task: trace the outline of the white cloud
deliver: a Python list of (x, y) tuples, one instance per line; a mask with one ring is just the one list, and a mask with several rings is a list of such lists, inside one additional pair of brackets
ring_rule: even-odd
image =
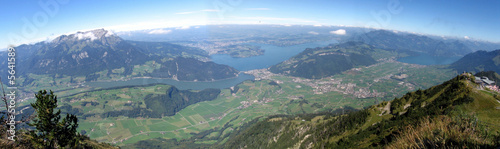
[(247, 8), (244, 10), (270, 10), (272, 9), (266, 8)]
[(468, 36), (464, 36), (464, 39), (470, 39), (470, 37)]
[(312, 31), (308, 32), (309, 34), (318, 35), (319, 33)]
[(317, 24), (312, 26), (316, 27), (321, 27), (323, 25), (319, 24)]
[(330, 31), (331, 34), (344, 35), (346, 34), (346, 30), (342, 29), (339, 29), (335, 31)]
[(167, 34), (171, 32), (173, 30), (156, 29), (158, 30), (153, 30), (147, 33), (150, 34)]

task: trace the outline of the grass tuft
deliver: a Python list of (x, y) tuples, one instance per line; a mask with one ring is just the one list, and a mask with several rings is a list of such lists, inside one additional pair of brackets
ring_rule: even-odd
[(485, 125), (481, 124), (475, 116), (459, 116), (452, 118), (448, 116), (439, 116), (435, 118), (425, 117), (418, 125), (414, 126), (410, 125), (403, 129), (398, 136), (395, 137), (395, 140), (385, 148), (492, 148), (499, 143), (499, 135), (489, 133)]

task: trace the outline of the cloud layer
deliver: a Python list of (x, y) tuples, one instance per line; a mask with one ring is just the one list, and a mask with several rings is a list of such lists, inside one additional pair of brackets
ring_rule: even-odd
[(346, 34), (346, 30), (342, 29), (337, 29), (339, 30), (331, 31), (330, 32), (331, 34), (344, 35)]
[(156, 29), (158, 30), (153, 30), (147, 33), (150, 34), (167, 34), (171, 32), (173, 30)]

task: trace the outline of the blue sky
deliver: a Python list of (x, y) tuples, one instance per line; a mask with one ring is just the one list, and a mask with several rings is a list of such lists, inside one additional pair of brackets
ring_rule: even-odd
[(105, 28), (116, 32), (121, 31), (173, 27), (186, 27), (195, 25), (216, 24), (277, 24), (292, 25), (296, 24), (317, 25), (340, 25), (379, 28), (429, 34), (500, 42), (500, 1), (490, 0), (477, 1), (469, 0), (450, 1), (446, 0), (419, 1), (415, 0), (379, 0), (375, 1), (361, 0), (303, 0), (299, 1), (289, 0), (216, 0), (194, 1), (189, 0), (161, 1), (145, 1), (125, 0), (117, 1), (87, 0), (83, 1), (69, 0), (46, 0), (32, 1), (26, 0), (14, 1), (0, 0), (0, 48), (4, 48), (11, 44), (16, 46), (23, 43), (46, 40), (59, 35), (84, 30), (99, 28)]

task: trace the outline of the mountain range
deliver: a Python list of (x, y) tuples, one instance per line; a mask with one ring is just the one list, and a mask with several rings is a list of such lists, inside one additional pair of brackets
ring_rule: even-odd
[(59, 36), (36, 51), (36, 53), (32, 55), (30, 59), (23, 64), (21, 68), (22, 72), (29, 72), (39, 74), (55, 74), (78, 75), (88, 75), (100, 71), (110, 69), (116, 69), (124, 66), (141, 64), (147, 61), (148, 56), (135, 47), (110, 32), (101, 29), (84, 32), (79, 32), (75, 34)]
[[(465, 73), (441, 84), (425, 89), (414, 90), (415, 83), (406, 79), (417, 78), (415, 82), (430, 78), (434, 73), (425, 74), (413, 73), (409, 69), (413, 71), (440, 69), (473, 72), (494, 70), (489, 72), (480, 72), (475, 76), (486, 76), (494, 80), (499, 80), (500, 56), (500, 50), (469, 52), (476, 51), (461, 40), (446, 41), (419, 35), (377, 30), (358, 36), (341, 37), (355, 40), (316, 48), (308, 48), (288, 60), (272, 66), (268, 69), (271, 73), (262, 70), (262, 74), (272, 76), (261, 80), (247, 81), (230, 89), (180, 90), (173, 86), (154, 84), (150, 85), (118, 87), (109, 89), (85, 90), (64, 94), (60, 109), (67, 113), (77, 114), (84, 130), (100, 141), (126, 141), (123, 148), (314, 148), (418, 148), (449, 147), (494, 148), (500, 144), (500, 125), (496, 124), (499, 120), (500, 94), (483, 88), (474, 83), (472, 74)], [(104, 28), (56, 37), (53, 41), (15, 47), (18, 55), (17, 68), (21, 84), (37, 86), (36, 82), (53, 85), (66, 86), (63, 82), (96, 81), (142, 77), (167, 78), (185, 81), (214, 81), (238, 76), (238, 70), (228, 66), (210, 62), (208, 52), (195, 47), (189, 47), (168, 42), (124, 40)], [(423, 52), (433, 55), (467, 55), (449, 66), (421, 68), (426, 66), (404, 64), (393, 60), (402, 55), (410, 55)], [(376, 96), (362, 99), (342, 90), (323, 90), (320, 95), (317, 89), (340, 88), (354, 91), (358, 81), (368, 83), (366, 88), (359, 88), (359, 92), (365, 89)], [(403, 96), (379, 96), (375, 94), (383, 88), (406, 88), (409, 92)], [(359, 109), (347, 106), (325, 107), (329, 102), (340, 104), (358, 102)], [(357, 80), (341, 79), (324, 79), (341, 73), (353, 76)], [(364, 69), (379, 69), (384, 63), (396, 71), (358, 71)], [(0, 51), (1, 63), (6, 65), (7, 53)], [(307, 78), (308, 82), (293, 78), (287, 76)], [(0, 73), (7, 73), (7, 68), (0, 68)], [(303, 114), (294, 113), (290, 110), (300, 110)], [(353, 68), (360, 68), (350, 72), (342, 73)], [(380, 78), (370, 74), (380, 73)], [(280, 112), (287, 112), (280, 115), (272, 115)], [(362, 102), (375, 99), (368, 104)], [(374, 83), (376, 88), (370, 88)]]
[(384, 30), (376, 30), (370, 32), (352, 37), (349, 41), (335, 45), (317, 48), (309, 48), (295, 56), (285, 61), (270, 67), (269, 70), (274, 73), (278, 73), (298, 77), (302, 77), (310, 79), (316, 79), (334, 75), (355, 67), (364, 66), (375, 64), (378, 59), (382, 58), (399, 57), (411, 55), (418, 55), (422, 52), (436, 56), (465, 56), (448, 66), (458, 72), (470, 72), (493, 71), (500, 73), (500, 50), (488, 51), (480, 50), (475, 52), (461, 41), (457, 40), (450, 41), (412, 34), (400, 33)]
[[(15, 48), (18, 53), (17, 70), (17, 74), (30, 80), (30, 74), (44, 75), (71, 76), (76, 77), (78, 76), (93, 77), (85, 80), (95, 80), (99, 77), (103, 77), (101, 72), (106, 70), (108, 77), (111, 73), (125, 77), (142, 77), (146, 76), (153, 77), (169, 78), (187, 81), (209, 81), (235, 77), (238, 73), (237, 69), (224, 65), (216, 64), (212, 62), (205, 62), (208, 58), (207, 52), (200, 49), (188, 47), (162, 42), (151, 42), (129, 41), (124, 40), (118, 36), (111, 32), (103, 29), (94, 30), (67, 35), (63, 35), (56, 38), (50, 42), (41, 42), (30, 45), (22, 45)], [(2, 58), (2, 64), (6, 64), (7, 60), (7, 51), (0, 54)], [(150, 64), (151, 68), (145, 72), (132, 73), (140, 69), (149, 69), (147, 68), (140, 68)], [(8, 69), (2, 68), (0, 71), (5, 73)], [(122, 69), (121, 73), (110, 71)], [(197, 74), (191, 76), (184, 74)], [(24, 84), (29, 84), (29, 82), (24, 82)], [(186, 77), (178, 77), (182, 75)]]
[(465, 45), (465, 44), (458, 40), (447, 41), (434, 39), (426, 36), (413, 34), (401, 33), (396, 33), (391, 31), (383, 30), (375, 30), (362, 35), (356, 36), (350, 39), (352, 41), (360, 41), (374, 46), (382, 49), (395, 51), (402, 52), (407, 52), (410, 54), (413, 52), (420, 52), (427, 53), (431, 55), (442, 56), (462, 56), (471, 52), (475, 51), (480, 49), (472, 49)]

